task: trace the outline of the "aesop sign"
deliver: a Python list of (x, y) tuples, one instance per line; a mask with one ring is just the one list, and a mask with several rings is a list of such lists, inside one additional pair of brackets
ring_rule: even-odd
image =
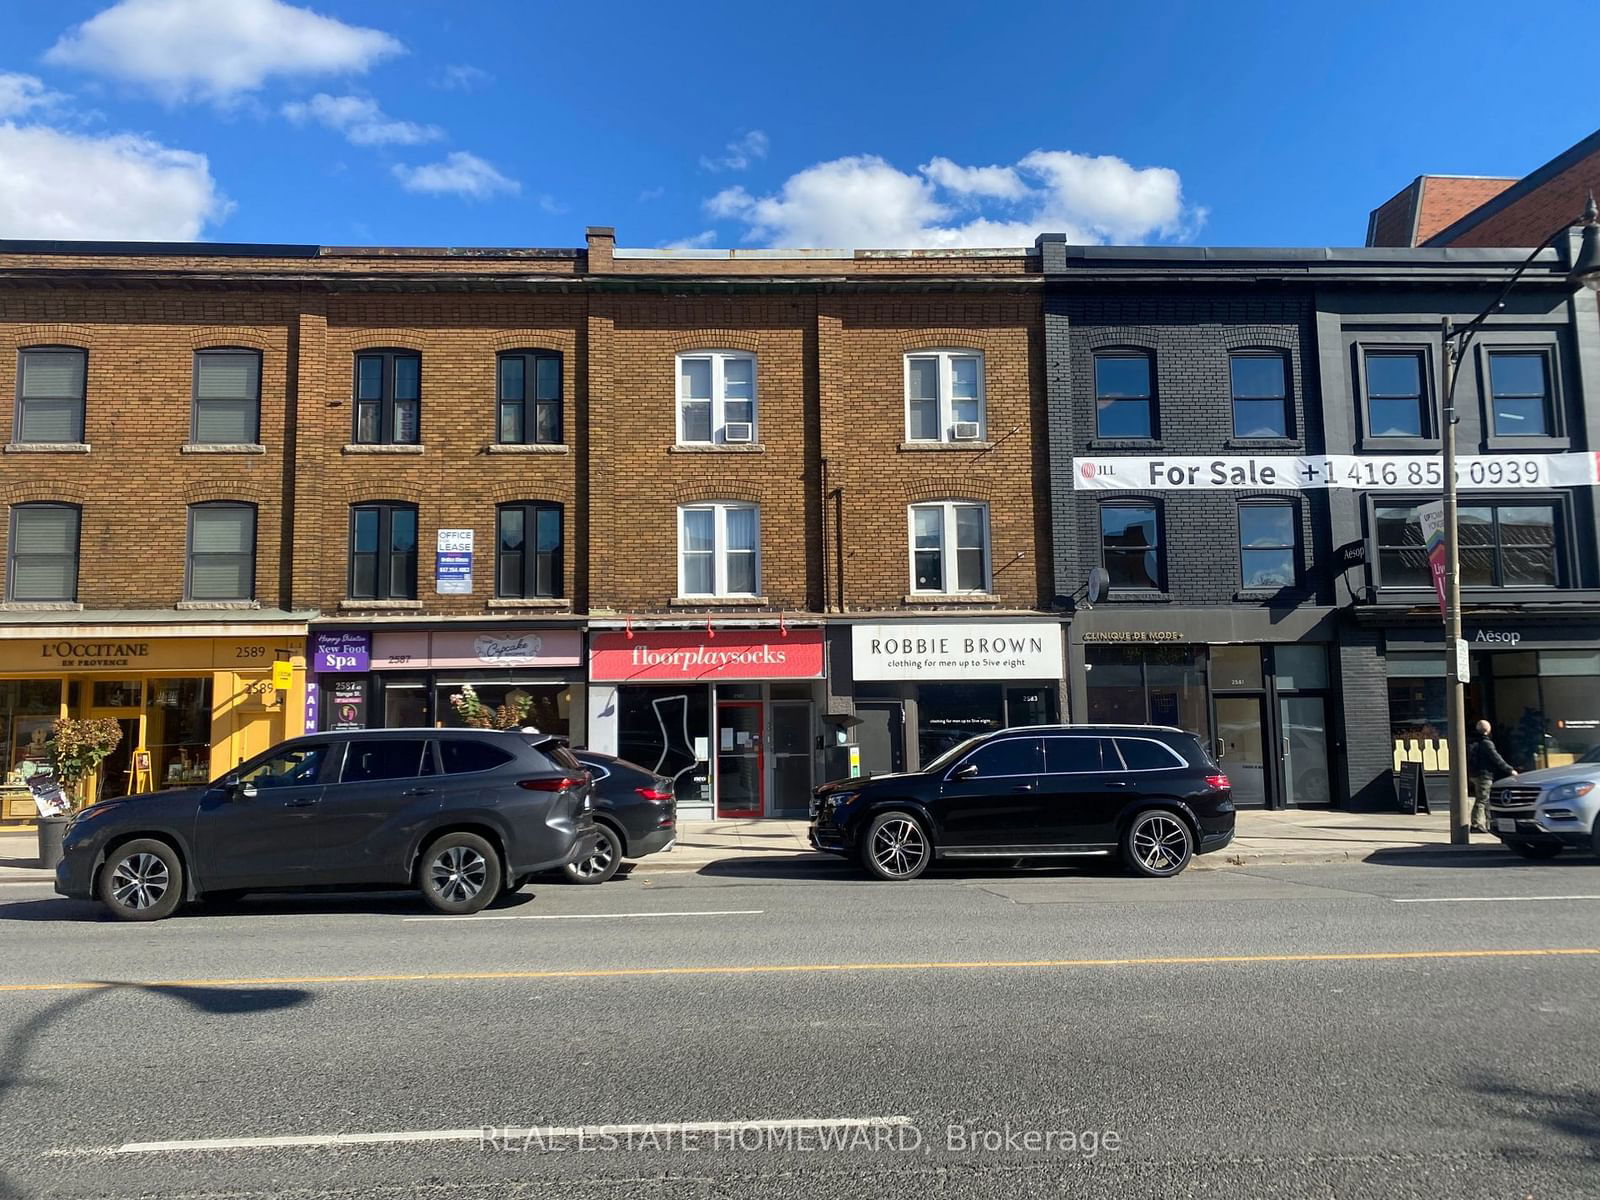
[(965, 622), (929, 624), (908, 623), (855, 625), (852, 629), (853, 674), (856, 680), (1013, 679), (1059, 679), (1062, 673), (1061, 626), (1043, 622)]

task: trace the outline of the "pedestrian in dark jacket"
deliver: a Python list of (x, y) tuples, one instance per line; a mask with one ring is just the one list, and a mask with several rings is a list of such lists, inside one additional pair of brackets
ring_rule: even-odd
[(1474, 801), (1470, 828), (1475, 832), (1488, 832), (1487, 805), (1492, 785), (1495, 780), (1519, 774), (1502, 756), (1490, 736), (1492, 727), (1488, 720), (1479, 720), (1475, 727), (1479, 737), (1468, 753), (1468, 766)]

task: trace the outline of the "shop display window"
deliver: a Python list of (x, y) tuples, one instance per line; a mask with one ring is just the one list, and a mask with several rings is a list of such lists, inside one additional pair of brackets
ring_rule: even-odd
[(207, 782), (211, 779), (212, 676), (179, 678), (154, 678), (147, 681), (144, 742), (151, 756), (151, 785), (157, 789), (190, 786)]
[(570, 732), (571, 685), (563, 682), (537, 681), (509, 681), (504, 679), (454, 678), (441, 677), (437, 682), (434, 708), (439, 725), (448, 728), (465, 727), (467, 723), (450, 697), (462, 694), (463, 687), (470, 685), (479, 702), (492, 712), (525, 702), (529, 705), (520, 725), (537, 729), (543, 733), (568, 736)]
[(623, 685), (617, 689), (618, 756), (674, 780), (679, 808), (710, 805), (710, 715), (709, 688), (702, 686), (679, 689)]
[(45, 747), (53, 722), (60, 716), (61, 686), (59, 679), (0, 681), (0, 763), (4, 768), (3, 782), (8, 785), (21, 785), (34, 770), (48, 761)]

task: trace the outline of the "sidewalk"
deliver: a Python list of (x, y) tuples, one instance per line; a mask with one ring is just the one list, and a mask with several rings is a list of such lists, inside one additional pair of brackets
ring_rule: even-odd
[[(1474, 835), (1471, 847), (1452, 847), (1448, 840), (1448, 814), (1357, 813), (1332, 810), (1240, 811), (1235, 840), (1226, 850), (1195, 859), (1194, 869), (1219, 869), (1260, 864), (1359, 861), (1376, 852), (1471, 853), (1477, 848), (1498, 847), (1498, 840), (1489, 835)], [(636, 868), (641, 875), (672, 871), (697, 871), (711, 864), (777, 863), (801, 868), (809, 863), (835, 863), (841, 860), (811, 851), (806, 843), (807, 822), (795, 820), (681, 821), (675, 849), (647, 857)], [(0, 832), (0, 882), (53, 879), (53, 874), (38, 870), (34, 832)]]

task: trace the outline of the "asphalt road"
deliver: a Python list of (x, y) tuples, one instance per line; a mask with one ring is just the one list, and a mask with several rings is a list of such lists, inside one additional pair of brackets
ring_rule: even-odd
[(873, 884), (841, 870), (766, 867), (713, 876), (638, 873), (595, 889), (546, 884), (470, 920), (432, 919), (406, 897), (257, 899), (148, 926), (117, 925), (34, 884), (0, 887), (0, 1196), (220, 1197), (754, 1197), (865, 1196), (1600, 1197), (1600, 863), (1578, 857), (1530, 866), (1488, 849), (1481, 857), (1205, 872), (1157, 883), (1086, 870), (941, 875), (911, 884)]

